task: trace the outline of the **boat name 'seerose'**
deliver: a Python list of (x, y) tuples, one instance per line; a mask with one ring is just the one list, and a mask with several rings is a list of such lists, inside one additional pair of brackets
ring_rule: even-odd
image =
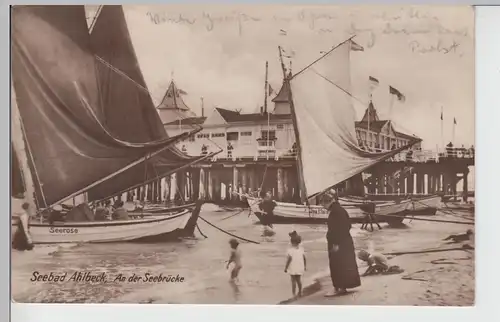
[(60, 228), (50, 227), (49, 229), (49, 233), (56, 234), (78, 234), (78, 229), (76, 228)]

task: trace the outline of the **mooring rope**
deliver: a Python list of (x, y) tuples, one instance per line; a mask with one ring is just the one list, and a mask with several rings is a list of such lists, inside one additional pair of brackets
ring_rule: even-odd
[(205, 235), (201, 230), (198, 224), (196, 224), (196, 227), (201, 235), (206, 238), (207, 238), (209, 237)]
[(257, 244), (261, 244), (258, 242), (254, 241), (238, 236), (228, 232), (222, 229), (211, 223), (205, 219), (203, 217), (199, 216), (199, 219), (203, 220), (204, 222), (222, 232), (233, 237), (240, 239), (247, 242)]
[(396, 256), (408, 254), (417, 254), (428, 253), (443, 252), (447, 251), (466, 250), (474, 250), (474, 247), (471, 246), (467, 244), (465, 244), (461, 247), (450, 248), (444, 249), (433, 249), (425, 250), (413, 251), (395, 252), (387, 253), (383, 253), (383, 255), (390, 256), (388, 255)]
[[(449, 221), (445, 220), (421, 218), (412, 216), (411, 219), (412, 220), (424, 221), (433, 222), (449, 223), (458, 224), (472, 225), (476, 224), (474, 222), (456, 221)], [(400, 218), (402, 217), (403, 219), (407, 218), (411, 218), (408, 216), (393, 215), (387, 214), (382, 214), (384, 215), (379, 215), (377, 216), (390, 217)]]

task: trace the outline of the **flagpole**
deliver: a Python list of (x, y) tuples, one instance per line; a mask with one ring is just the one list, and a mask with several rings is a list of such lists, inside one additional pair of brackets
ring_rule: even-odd
[[(370, 116), (371, 114), (370, 105), (369, 103), (367, 116), (368, 118), (367, 135), (365, 141), (365, 145), (367, 144), (368, 138), (370, 135)], [(370, 93), (370, 102), (372, 102), (372, 93)], [(368, 148), (366, 145), (365, 148)]]
[(270, 138), (269, 139), (270, 131), (270, 115), (267, 109), (268, 91), (268, 61), (266, 61), (265, 68), (265, 82), (264, 101), (264, 110), (267, 115), (267, 131), (266, 156), (268, 160), (269, 158), (269, 154), (270, 146), (269, 148)]
[(452, 134), (452, 143), (456, 142), (455, 141), (455, 130), (456, 120), (454, 117), (453, 121)]
[(443, 106), (441, 106), (441, 118), (440, 116), (441, 120), (441, 146), (443, 150), (445, 146), (444, 141), (444, 133), (443, 116)]
[(393, 117), (392, 116), (392, 111), (394, 103), (394, 95), (391, 95), (390, 101), (389, 112), (389, 118)]

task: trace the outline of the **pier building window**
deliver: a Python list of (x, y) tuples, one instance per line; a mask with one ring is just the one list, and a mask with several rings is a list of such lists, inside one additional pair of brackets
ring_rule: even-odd
[(212, 133), (211, 136), (212, 138), (219, 137), (225, 137), (225, 133)]
[(191, 135), (187, 140), (189, 142), (194, 142), (195, 140), (195, 135)]
[(200, 138), (209, 138), (210, 136), (210, 134), (208, 133), (200, 133), (202, 134), (198, 134), (197, 137)]
[(283, 130), (284, 128), (284, 124), (277, 124), (277, 129), (279, 130)]
[[(276, 131), (274, 130), (266, 131), (268, 130), (262, 130), (261, 133), (261, 138), (264, 140), (275, 140), (276, 138)], [(269, 138), (268, 136), (269, 133)]]
[(250, 131), (243, 131), (245, 132), (240, 132), (240, 140), (241, 144), (248, 145), (252, 144), (252, 132)]
[(239, 133), (237, 132), (228, 132), (227, 135), (227, 140), (230, 141), (238, 141), (239, 135)]

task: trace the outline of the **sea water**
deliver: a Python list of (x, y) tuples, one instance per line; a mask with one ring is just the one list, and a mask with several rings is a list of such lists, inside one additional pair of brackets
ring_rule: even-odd
[[(263, 227), (257, 224), (254, 216), (248, 216), (248, 209), (231, 217), (236, 211), (218, 211), (211, 205), (205, 205), (200, 216), (229, 233), (260, 243), (256, 244), (240, 240), (239, 248), (242, 255), (242, 268), (237, 284), (229, 283), (230, 273), (226, 267), (230, 252), (228, 240), (232, 237), (199, 220), (199, 226), (206, 239), (196, 230), (196, 237), (170, 243), (145, 244), (127, 243), (36, 246), (33, 251), (27, 252), (12, 251), (12, 287), (13, 299), (18, 302), (95, 303), (180, 303), (219, 304), (241, 303), (254, 304), (273, 304), (291, 296), (290, 277), (285, 273), (286, 251), (289, 246), (289, 232), (295, 230), (301, 235), (308, 262), (304, 280), (310, 280), (314, 275), (327, 269), (325, 225), (274, 225), (275, 236), (265, 236)], [(34, 280), (50, 273), (54, 276), (65, 276), (64, 281)], [(89, 276), (106, 273), (106, 281), (93, 282)], [(87, 278), (82, 277), (87, 272)]]

